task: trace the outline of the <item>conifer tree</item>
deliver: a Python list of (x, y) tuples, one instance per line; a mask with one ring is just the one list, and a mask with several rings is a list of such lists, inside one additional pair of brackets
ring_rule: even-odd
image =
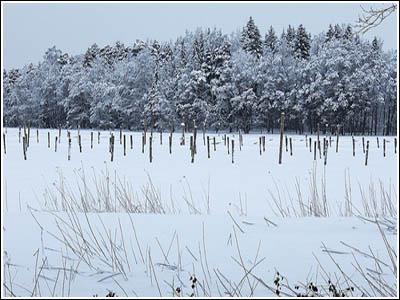
[(271, 25), (267, 33), (266, 34), (264, 43), (268, 50), (274, 53), (276, 52), (277, 44), (277, 39), (274, 28)]
[(295, 38), (295, 46), (294, 53), (295, 51), (295, 56), (300, 59), (308, 59), (310, 56), (310, 47), (311, 49), (310, 42), (310, 38), (302, 24), (300, 24), (297, 30)]
[(256, 56), (256, 57), (260, 57), (262, 54), (262, 45), (261, 36), (258, 27), (256, 26), (252, 17), (250, 17), (249, 20), (246, 25), (243, 29), (241, 36), (241, 43), (242, 47), (245, 51), (250, 53)]

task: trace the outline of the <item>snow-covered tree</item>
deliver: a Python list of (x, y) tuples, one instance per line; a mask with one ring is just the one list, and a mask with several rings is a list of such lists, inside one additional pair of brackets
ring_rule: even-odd
[(251, 17), (243, 29), (227, 35), (216, 29), (198, 29), (186, 32), (175, 40), (164, 42), (152, 40), (136, 40), (130, 46), (119, 42), (99, 48), (95, 43), (80, 55), (69, 55), (54, 47), (47, 50), (42, 60), (37, 65), (29, 64), (19, 69), (3, 70), (3, 114), (5, 126), (19, 126), (26, 125), (46, 127), (88, 127), (141, 129), (152, 125), (159, 128), (172, 128), (184, 121), (189, 130), (193, 125), (233, 130), (239, 128), (246, 131), (256, 128), (265, 128), (271, 131), (279, 127), (279, 118), (281, 111), (286, 113), (285, 125), (286, 129), (300, 132), (304, 130), (315, 131), (318, 125), (326, 125), (332, 130), (339, 124), (345, 133), (394, 134), (397, 130), (397, 54), (393, 51), (383, 51), (381, 40), (375, 39), (369, 41), (355, 33), (350, 25), (330, 25), (327, 31), (311, 36), (302, 25), (295, 28), (289, 25), (278, 39), (272, 26), (268, 29), (263, 43), (254, 21)]
[(274, 53), (276, 52), (277, 44), (277, 37), (274, 29), (271, 25), (268, 31), (265, 36), (265, 39), (264, 44), (268, 52)]
[(309, 50), (310, 52), (310, 37), (309, 35), (302, 24), (300, 24), (297, 30), (294, 43), (294, 52), (296, 57), (300, 59), (308, 59), (310, 55)]
[(250, 17), (249, 20), (246, 25), (243, 29), (241, 36), (241, 42), (243, 50), (244, 50), (258, 57), (262, 56), (262, 45), (261, 36), (258, 27), (256, 26), (252, 17)]

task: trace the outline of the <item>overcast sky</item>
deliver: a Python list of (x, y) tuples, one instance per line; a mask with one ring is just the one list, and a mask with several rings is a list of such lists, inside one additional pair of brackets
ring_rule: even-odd
[[(2, 3), (3, 15), (3, 66), (7, 69), (19, 67), (31, 62), (36, 63), (41, 60), (47, 48), (55, 46), (65, 52), (72, 54), (84, 53), (91, 44), (96, 43), (101, 47), (107, 44), (112, 44), (118, 40), (130, 46), (137, 39), (156, 39), (162, 41), (173, 39), (184, 33), (186, 29), (192, 30), (198, 27), (213, 27), (220, 28), (225, 33), (230, 33), (242, 27), (252, 15), (263, 36), (267, 29), (271, 24), (279, 34), (282, 29), (290, 24), (295, 26), (302, 24), (313, 34), (325, 31), (330, 23), (354, 23), (362, 12), (360, 4), (367, 8), (375, 4), (369, 3), (363, 4), (359, 2), (354, 4), (338, 3), (319, 4), (309, 3), (159, 3), (55, 3), (28, 4), (12, 3)], [(385, 49), (397, 49), (397, 39), (396, 16), (393, 14), (378, 27), (372, 30), (366, 35), (369, 39), (375, 35), (383, 40)]]

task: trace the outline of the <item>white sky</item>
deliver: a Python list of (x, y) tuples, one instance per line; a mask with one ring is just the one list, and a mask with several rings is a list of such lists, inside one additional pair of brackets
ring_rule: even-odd
[[(3, 67), (7, 69), (19, 67), (31, 62), (36, 63), (41, 60), (46, 50), (54, 45), (61, 50), (71, 54), (84, 53), (91, 44), (96, 43), (101, 47), (119, 40), (127, 45), (131, 45), (137, 39), (155, 39), (163, 41), (173, 39), (184, 33), (186, 29), (191, 30), (201, 27), (218, 27), (225, 33), (230, 33), (243, 27), (251, 15), (262, 33), (262, 36), (271, 24), (279, 33), (290, 24), (296, 26), (302, 23), (308, 31), (314, 34), (325, 31), (330, 23), (354, 23), (362, 12), (361, 7), (381, 6), (383, 4), (363, 3), (258, 3), (123, 3), (41, 3), (37, 4), (7, 3), (2, 2), (3, 56)], [(384, 43), (384, 49), (397, 49), (397, 10), (377, 28), (370, 31), (365, 37), (372, 39), (375, 35), (382, 39)]]

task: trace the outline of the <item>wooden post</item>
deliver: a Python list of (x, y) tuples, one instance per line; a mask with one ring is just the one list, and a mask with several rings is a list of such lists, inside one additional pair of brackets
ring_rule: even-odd
[(288, 151), (288, 139), (286, 134), (285, 136), (285, 149), (287, 153)]
[(55, 152), (57, 152), (57, 146), (58, 140), (58, 136), (55, 136)]
[(111, 160), (112, 162), (114, 157), (115, 143), (115, 137), (113, 133), (112, 133), (110, 138), (111, 150)]
[(307, 134), (305, 135), (306, 149), (308, 147), (308, 143)]
[(26, 136), (23, 136), (23, 152), (24, 160), (28, 159), (26, 157)]
[(232, 165), (234, 162), (234, 140), (231, 140), (232, 146), (231, 150), (232, 156)]
[(120, 127), (119, 141), (121, 145), (122, 143), (122, 129)]
[(113, 161), (114, 155), (114, 151), (115, 137), (113, 133), (112, 132), (110, 138), (110, 142), (111, 158), (111, 162)]
[(397, 139), (395, 136), (394, 141), (394, 142), (395, 148), (394, 146), (395, 153), (396, 155), (397, 151)]
[(149, 158), (151, 164), (153, 159), (152, 152), (152, 137), (150, 134), (149, 141)]
[(365, 140), (363, 135), (362, 140), (363, 153), (365, 153)]
[(290, 148), (290, 156), (292, 156), (292, 139), (290, 136), (289, 140)]
[(162, 145), (162, 141), (163, 135), (161, 128), (160, 130), (160, 145)]
[(194, 151), (195, 153), (194, 146), (195, 148), (194, 143), (194, 136), (190, 136), (190, 147), (191, 159), (191, 163), (194, 163)]
[(145, 125), (144, 131), (143, 135), (144, 133), (144, 145), (146, 145), (147, 141), (147, 128)]
[(338, 153), (339, 141), (339, 125), (337, 125), (337, 131), (336, 146), (336, 153)]
[(224, 146), (226, 146), (226, 134), (224, 134), (223, 138), (224, 142)]
[(321, 124), (317, 123), (317, 139), (319, 149), (320, 147), (320, 137), (319, 139), (320, 131), (320, 125)]
[(61, 141), (61, 125), (59, 128), (58, 142), (59, 144)]
[(240, 152), (243, 144), (243, 137), (241, 132), (239, 129), (239, 148)]
[(82, 153), (82, 149), (81, 136), (82, 135), (78, 134), (78, 140), (80, 153)]
[(262, 138), (260, 135), (259, 140), (259, 153), (261, 157), (262, 154)]
[(383, 156), (386, 157), (386, 140), (384, 137), (383, 142)]
[(327, 163), (328, 145), (328, 141), (324, 139), (324, 165), (328, 164)]
[(312, 140), (310, 136), (309, 141), (309, 148), (311, 154), (312, 152)]
[(209, 136), (207, 136), (207, 152), (208, 160), (210, 157), (210, 145)]
[(229, 137), (227, 137), (227, 148), (228, 156), (230, 154), (230, 150)]
[(39, 143), (39, 132), (37, 128), (36, 132), (37, 136), (37, 143)]
[(314, 162), (316, 159), (316, 155), (317, 141), (314, 141)]
[(216, 139), (214, 135), (213, 139), (213, 143), (214, 153), (216, 150)]
[(19, 143), (21, 143), (21, 127), (19, 127), (19, 136), (18, 134), (19, 139)]
[(91, 130), (91, 149), (93, 149), (93, 133)]
[(68, 134), (68, 161), (70, 160), (71, 156), (71, 138), (69, 134), (69, 131)]
[(146, 138), (145, 133), (142, 133), (142, 153), (144, 153), (145, 139)]
[(5, 133), (3, 133), (3, 138), (4, 150), (4, 154), (6, 154), (6, 140)]
[(169, 153), (172, 154), (172, 134), (173, 134), (171, 130), (169, 137)]
[(319, 139), (317, 143), (319, 153), (319, 157), (321, 160), (321, 152), (320, 141)]
[(133, 137), (131, 133), (130, 136), (130, 149), (133, 149)]
[(379, 139), (380, 138), (376, 137), (377, 143), (377, 147), (379, 150)]
[(355, 140), (353, 135), (352, 137), (352, 141), (353, 153), (353, 158), (355, 155)]
[(285, 115), (282, 111), (281, 115), (280, 124), (280, 140), (279, 157), (279, 164), (283, 163), (282, 162), (282, 151), (283, 141), (284, 125), (284, 119)]
[(194, 125), (193, 143), (193, 148), (194, 154), (197, 154), (197, 127), (198, 126)]
[(48, 132), (48, 148), (50, 148), (50, 132)]
[(126, 156), (126, 136), (124, 133), (123, 138), (123, 144), (124, 152), (124, 156)]
[(185, 145), (185, 133), (184, 135), (185, 131), (185, 124), (183, 123), (181, 123), (182, 131), (181, 143), (179, 144), (184, 145)]
[(98, 144), (100, 144), (100, 131), (98, 131)]
[(369, 141), (368, 140), (366, 146), (365, 161), (365, 166), (367, 166), (368, 160), (369, 145)]

